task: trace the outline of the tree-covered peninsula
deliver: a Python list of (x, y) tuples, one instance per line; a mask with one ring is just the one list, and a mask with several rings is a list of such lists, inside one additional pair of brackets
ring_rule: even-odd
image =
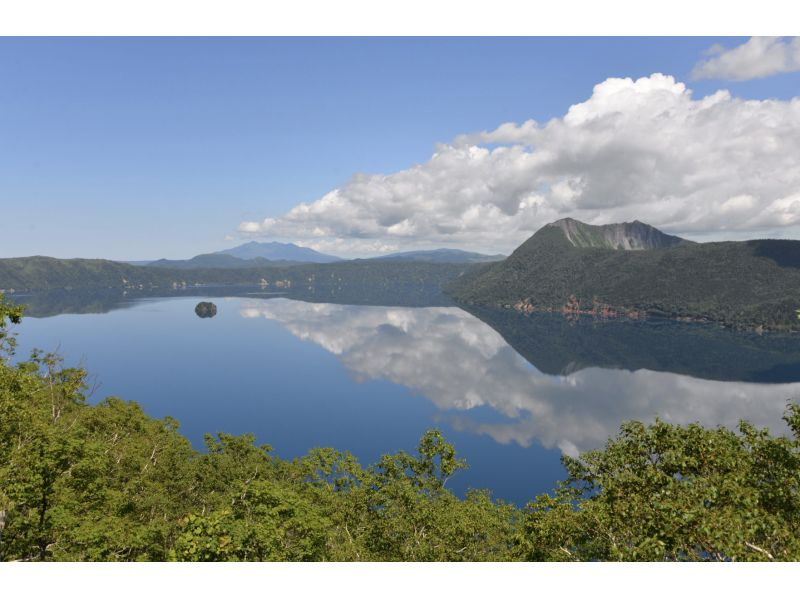
[(315, 448), (299, 459), (283, 460), (251, 436), (208, 435), (204, 452), (193, 448), (172, 418), (153, 419), (136, 404), (112, 396), (94, 405), (87, 403), (87, 373), (81, 369), (65, 367), (57, 356), (35, 352), (26, 360), (15, 358), (12, 326), (22, 318), (22, 308), (0, 301), (0, 560), (82, 560), (105, 561), (161, 560), (464, 560), (797, 560), (800, 556), (800, 407), (790, 403), (786, 412), (787, 436), (774, 435), (743, 422), (737, 430), (629, 422), (601, 449), (563, 460), (566, 478), (550, 493), (536, 497), (522, 508), (493, 499), (487, 490), (472, 490), (462, 499), (448, 490), (447, 481), (466, 465), (437, 430), (424, 433), (416, 452), (386, 454), (374, 465), (362, 466), (349, 453)]
[(445, 289), (456, 301), (468, 305), (503, 306), (523, 312), (561, 312), (569, 316), (590, 314), (601, 317), (642, 317), (653, 316), (720, 323), (734, 328), (800, 330), (798, 290), (800, 286), (800, 241), (782, 240), (694, 243), (661, 232), (641, 222), (593, 226), (569, 218), (544, 226), (502, 262), (481, 266), (446, 284)]

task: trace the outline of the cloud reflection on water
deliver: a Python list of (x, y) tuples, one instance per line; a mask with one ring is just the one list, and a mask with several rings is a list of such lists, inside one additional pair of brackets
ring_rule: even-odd
[[(427, 398), (443, 412), (442, 417), (458, 429), (491, 436), (496, 442), (528, 446), (534, 442), (571, 454), (602, 446), (624, 420), (650, 421), (656, 415), (672, 423), (700, 422), (704, 425), (733, 427), (743, 418), (776, 431), (785, 430), (781, 418), (788, 399), (800, 397), (800, 383), (766, 384), (705, 380), (677, 374), (644, 370), (635, 371), (589, 368), (563, 376), (546, 375), (537, 370), (504, 341), (500, 334), (482, 321), (456, 307), (409, 308), (337, 305), (275, 299), (243, 301), (240, 315), (246, 318), (263, 317), (280, 323), (299, 339), (313, 342), (336, 355), (356, 380), (379, 379), (391, 381)], [(489, 422), (473, 413), (474, 408), (485, 406), (505, 417)]]

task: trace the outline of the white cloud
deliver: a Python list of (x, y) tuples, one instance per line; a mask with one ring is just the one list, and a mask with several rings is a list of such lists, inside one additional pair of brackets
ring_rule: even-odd
[(396, 243), (387, 243), (380, 240), (368, 239), (346, 239), (337, 238), (333, 239), (322, 239), (318, 241), (306, 241), (299, 244), (323, 253), (338, 255), (348, 255), (352, 254), (363, 255), (376, 255), (389, 253), (398, 251), (401, 247)]
[(753, 37), (745, 43), (727, 51), (717, 44), (708, 51), (712, 57), (698, 63), (693, 71), (693, 78), (724, 79), (741, 81), (765, 77), (781, 73), (800, 71), (800, 37), (791, 38), (773, 37)]
[(360, 174), (315, 202), (299, 204), (283, 216), (239, 225), (240, 232), (319, 243), (339, 243), (343, 251), (368, 241), (389, 246), (454, 245), (481, 250), (510, 251), (546, 223), (568, 215), (592, 223), (641, 220), (677, 234), (751, 235), (800, 226), (800, 100), (742, 100), (723, 90), (696, 100), (688, 88), (668, 75), (656, 74), (640, 79), (609, 79), (596, 86), (590, 99), (570, 107), (565, 116), (545, 122), (505, 123), (492, 131), (460, 136), (451, 142), (437, 146), (430, 160), (392, 174)]
[(263, 226), (267, 226), (269, 218), (260, 225), (254, 222), (241, 222), (238, 228), (239, 232), (246, 233), (258, 233)]

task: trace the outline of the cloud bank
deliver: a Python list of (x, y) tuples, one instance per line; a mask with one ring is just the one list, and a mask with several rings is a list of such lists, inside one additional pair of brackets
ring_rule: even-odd
[(800, 37), (789, 38), (775, 37), (753, 37), (745, 43), (727, 51), (718, 45), (709, 50), (713, 57), (698, 63), (693, 72), (694, 79), (724, 79), (740, 81), (755, 79), (788, 72), (800, 71)]
[(301, 203), (282, 216), (255, 222), (242, 222), (238, 231), (252, 235), (295, 239), (318, 249), (347, 248), (453, 245), (482, 250), (510, 251), (545, 223), (567, 216), (598, 224), (639, 219), (674, 233), (761, 236), (763, 232), (800, 226), (800, 100), (742, 100), (723, 90), (696, 100), (688, 88), (670, 76), (655, 74), (639, 79), (609, 79), (595, 86), (590, 99), (570, 107), (564, 116), (545, 122), (506, 123), (491, 131), (465, 135), (438, 146), (429, 161), (392, 174), (359, 174), (313, 203)]

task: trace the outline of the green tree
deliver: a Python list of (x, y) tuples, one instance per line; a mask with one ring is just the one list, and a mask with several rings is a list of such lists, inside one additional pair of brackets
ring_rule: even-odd
[(697, 425), (679, 426), (657, 421), (648, 427), (638, 422), (627, 422), (603, 450), (591, 451), (577, 458), (563, 458), (569, 476), (553, 495), (540, 496), (528, 504), (522, 529), (517, 538), (516, 557), (532, 560), (797, 560), (800, 554), (800, 407), (791, 404), (784, 415), (793, 437), (773, 436), (742, 421), (737, 432), (725, 428), (707, 429)]
[(0, 293), (0, 362), (4, 361), (13, 353), (15, 346), (15, 338), (13, 333), (9, 332), (8, 327), (9, 324), (17, 324), (20, 322), (24, 312), (24, 307), (12, 304), (5, 300), (4, 293)]
[(502, 560), (507, 558), (514, 513), (513, 507), (492, 500), (487, 492), (473, 491), (462, 501), (446, 488), (447, 479), (467, 465), (457, 456), (453, 446), (446, 442), (438, 430), (430, 430), (423, 436), (414, 455), (403, 452), (383, 456), (377, 464), (359, 473), (352, 473), (352, 462), (346, 458), (339, 469), (346, 473), (346, 481), (339, 484), (338, 499), (330, 516), (336, 528), (335, 558), (343, 560)]

